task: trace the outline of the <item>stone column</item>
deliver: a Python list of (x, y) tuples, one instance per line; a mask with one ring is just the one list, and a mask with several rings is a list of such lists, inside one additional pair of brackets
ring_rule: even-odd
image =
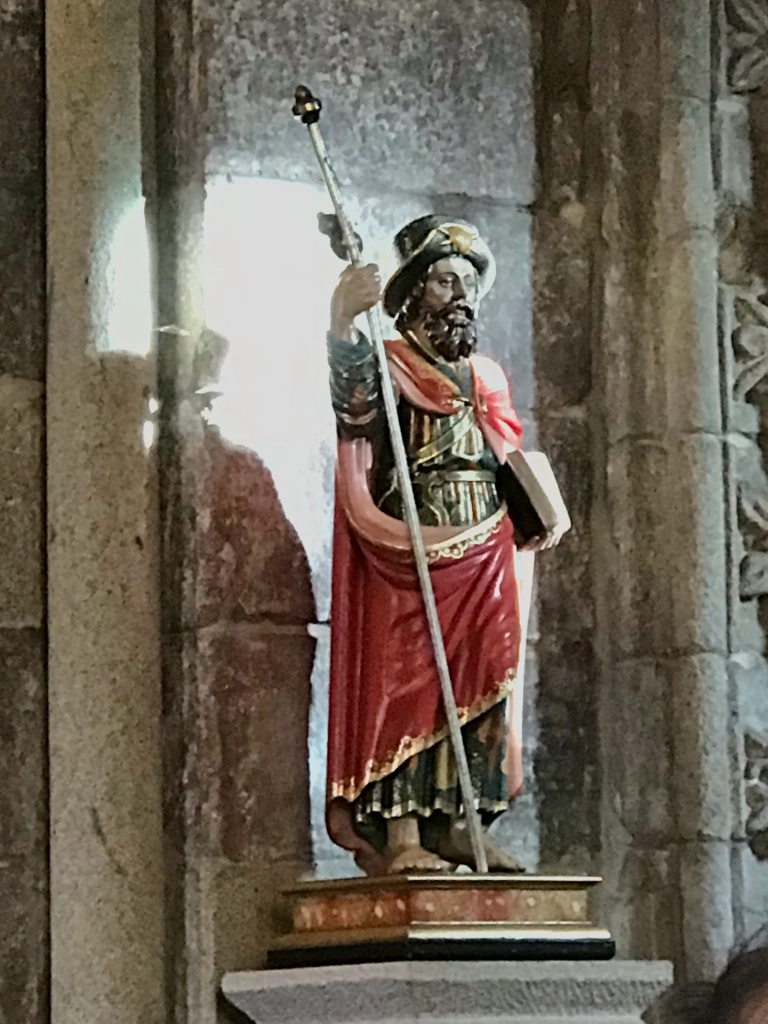
[[(538, 348), (548, 354), (542, 387), (573, 360), (579, 371), (567, 377), (571, 391), (582, 381), (581, 397), (591, 461), (590, 567), (598, 674), (591, 697), (598, 717), (583, 723), (599, 736), (605, 917), (625, 955), (673, 959), (692, 977), (716, 970), (732, 943), (731, 884), (732, 772), (728, 670), (726, 503), (723, 418), (717, 308), (717, 245), (710, 123), (712, 23), (692, 0), (661, 0), (637, 6), (594, 0), (541, 6), (542, 52), (538, 65), (540, 96), (539, 142), (543, 190), (540, 201), (537, 264), (548, 269), (547, 290), (535, 299), (547, 315), (539, 321)], [(591, 366), (579, 358), (585, 333), (590, 340)]]
[(164, 1001), (163, 871), (160, 738), (161, 702), (159, 644), (157, 525), (152, 413), (156, 382), (151, 355), (152, 319), (148, 248), (142, 202), (142, 4), (137, 0), (49, 0), (46, 6), (48, 170), (48, 272), (49, 320), (47, 421), (48, 463), (52, 1020), (57, 1024), (103, 1021), (149, 1024), (167, 1022)]
[(43, 42), (42, 4), (35, 0), (1, 0), (0, 5), (0, 54), (3, 100), (0, 116), (0, 413), (0, 780), (0, 887), (3, 909), (0, 919), (0, 1019), (6, 1024), (45, 1024), (48, 999), (48, 875), (46, 669), (44, 519), (45, 260), (44, 256), (45, 186)]
[(734, 939), (731, 906), (731, 821), (724, 447), (717, 321), (717, 249), (711, 141), (711, 22), (692, 0), (667, 0), (632, 9), (597, 0), (592, 7), (591, 84), (595, 154), (593, 176), (596, 211), (593, 344), (597, 511), (608, 529), (598, 540), (596, 564), (600, 626), (606, 639), (600, 695), (603, 780), (603, 850), (610, 916), (619, 941), (638, 955), (676, 959), (685, 974), (696, 978), (718, 970)]
[(730, 844), (731, 827), (724, 453), (717, 324), (717, 249), (710, 138), (711, 24), (692, 0), (667, 0), (632, 9), (597, 0), (592, 5), (591, 88), (595, 159), (591, 169), (594, 211), (593, 337), (596, 510), (606, 529), (596, 539), (596, 579), (599, 625), (605, 640), (600, 692), (603, 787), (603, 848), (609, 916), (621, 945), (638, 955), (675, 959), (689, 977), (718, 970), (732, 943)]

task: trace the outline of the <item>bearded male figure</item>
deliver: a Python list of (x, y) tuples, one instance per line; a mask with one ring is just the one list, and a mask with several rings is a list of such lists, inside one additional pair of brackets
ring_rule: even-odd
[[(382, 299), (377, 267), (346, 268), (333, 294), (328, 349), (332, 398), (339, 434), (333, 562), (327, 825), (331, 839), (354, 853), (357, 864), (369, 874), (449, 870), (474, 861), (431, 645), (406, 525), (381, 394), (379, 368), (369, 341), (353, 327), (354, 318)], [(521, 866), (487, 839), (487, 828), (521, 787), (520, 741), (508, 736), (506, 705), (514, 686), (521, 638), (514, 561), (513, 525), (503, 498), (506, 455), (520, 446), (522, 432), (502, 369), (476, 352), (476, 309), (496, 277), (493, 256), (472, 225), (429, 215), (407, 225), (394, 239), (400, 266), (383, 291), (383, 302), (400, 335), (385, 345), (398, 400), (398, 410), (478, 811), (481, 817), (490, 871), (517, 871)]]

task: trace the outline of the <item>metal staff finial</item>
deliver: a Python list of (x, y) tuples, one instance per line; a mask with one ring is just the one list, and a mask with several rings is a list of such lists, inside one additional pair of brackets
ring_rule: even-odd
[[(374, 349), (379, 364), (383, 399), (403, 505), (431, 639), (451, 741), (455, 756), (460, 787), (477, 871), (487, 874), (488, 868), (479, 814), (475, 806), (475, 796), (461, 734), (461, 728), (440, 624), (408, 464), (397, 413), (397, 403), (389, 371), (378, 304), (366, 313)], [(333, 203), (347, 256), (355, 267), (361, 264), (359, 240), (346, 213), (336, 175), (330, 163), (318, 124), (322, 105), (307, 87), (299, 86), (296, 91), (293, 112), (308, 128), (326, 185)]]
[(307, 87), (301, 85), (297, 87), (295, 95), (295, 103), (293, 109), (293, 114), (301, 119), (305, 125), (314, 124), (318, 122), (322, 108), (320, 100), (315, 98), (311, 92)]

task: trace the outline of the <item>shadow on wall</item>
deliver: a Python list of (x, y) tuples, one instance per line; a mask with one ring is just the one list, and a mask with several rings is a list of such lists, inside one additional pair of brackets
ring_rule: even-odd
[(213, 822), (218, 825), (217, 848), (229, 861), (242, 862), (267, 853), (269, 859), (306, 860), (309, 851), (307, 746), (310, 680), (315, 645), (306, 628), (317, 619), (309, 564), (298, 534), (286, 516), (269, 469), (255, 452), (227, 441), (210, 421), (212, 404), (227, 397), (217, 389), (232, 344), (220, 334), (206, 328), (202, 335), (195, 362), (196, 401), (204, 419), (196, 500), (196, 617), (198, 632), (198, 668), (204, 691), (203, 715), (209, 744), (208, 790)]
[(216, 427), (206, 425), (202, 453), (204, 461), (198, 505), (198, 673), (206, 698), (203, 711), (211, 761), (209, 784), (214, 819), (218, 825), (220, 852), (231, 862), (246, 862), (265, 855), (271, 860), (305, 861), (309, 852), (307, 742), (311, 676), (315, 644), (306, 629), (316, 616), (308, 561), (300, 540), (284, 513), (270, 472), (255, 453), (226, 442)]

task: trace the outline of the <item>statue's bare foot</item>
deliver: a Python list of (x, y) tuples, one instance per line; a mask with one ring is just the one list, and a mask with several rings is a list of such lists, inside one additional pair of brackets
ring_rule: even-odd
[[(454, 824), (438, 841), (435, 848), (437, 853), (442, 857), (455, 864), (466, 865), (475, 871), (476, 867), (475, 859), (468, 830), (464, 827)], [(517, 859), (508, 854), (489, 840), (488, 836), (484, 832), (483, 841), (490, 872), (501, 873), (524, 873), (526, 869)]]
[(388, 868), (388, 873), (393, 874), (422, 873), (444, 873), (452, 870), (452, 865), (436, 854), (428, 851), (418, 845), (411, 845), (393, 850), (393, 857)]

